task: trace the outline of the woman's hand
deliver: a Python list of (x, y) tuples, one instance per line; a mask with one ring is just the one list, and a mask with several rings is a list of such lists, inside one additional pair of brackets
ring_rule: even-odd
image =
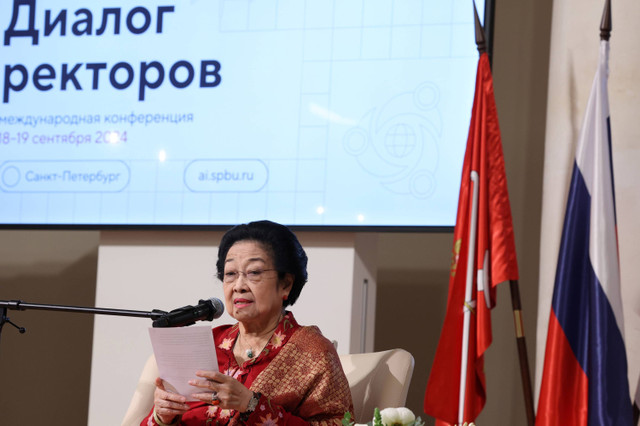
[(168, 424), (173, 423), (175, 417), (183, 414), (191, 407), (185, 403), (186, 399), (184, 396), (174, 393), (165, 390), (164, 383), (161, 378), (156, 378), (155, 382), (156, 386), (154, 393), (154, 402), (156, 414), (161, 421)]
[(190, 380), (189, 384), (196, 387), (201, 388), (203, 392), (193, 394), (192, 397), (213, 405), (218, 405), (222, 408), (227, 409), (234, 409), (240, 412), (246, 411), (253, 394), (248, 388), (232, 377), (216, 371), (202, 371), (198, 370), (195, 375), (205, 380)]

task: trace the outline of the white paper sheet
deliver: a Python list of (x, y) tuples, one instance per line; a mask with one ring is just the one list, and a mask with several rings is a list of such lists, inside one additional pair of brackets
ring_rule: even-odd
[(202, 389), (189, 385), (188, 380), (197, 378), (195, 371), (200, 370), (218, 371), (218, 367), (212, 331), (209, 326), (192, 326), (188, 327), (158, 328), (149, 328), (150, 337), (159, 371), (159, 375), (166, 383), (166, 390), (181, 394), (191, 400), (191, 393), (202, 392)]

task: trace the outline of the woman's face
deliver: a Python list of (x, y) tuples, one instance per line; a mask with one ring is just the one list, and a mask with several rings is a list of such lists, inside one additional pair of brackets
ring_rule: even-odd
[(286, 274), (284, 280), (278, 280), (278, 273), (274, 270), (275, 266), (274, 261), (271, 256), (260, 243), (253, 241), (237, 241), (229, 250), (225, 260), (223, 282), (226, 308), (230, 315), (245, 326), (260, 328), (269, 326), (281, 314), (283, 298), (289, 294), (294, 277), (290, 274)]

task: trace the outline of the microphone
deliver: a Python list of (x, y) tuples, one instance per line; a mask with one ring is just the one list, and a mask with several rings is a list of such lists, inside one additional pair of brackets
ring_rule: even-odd
[(204, 320), (211, 321), (220, 317), (224, 311), (224, 306), (222, 301), (217, 298), (213, 297), (205, 300), (199, 300), (199, 304), (195, 306), (190, 305), (170, 311), (159, 318), (153, 321), (153, 327), (176, 327), (192, 325), (197, 321)]

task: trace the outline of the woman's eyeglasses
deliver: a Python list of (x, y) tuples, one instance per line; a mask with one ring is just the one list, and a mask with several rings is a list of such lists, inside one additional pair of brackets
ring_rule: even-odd
[(254, 270), (250, 270), (245, 272), (241, 271), (230, 271), (224, 272), (223, 278), (223, 282), (228, 284), (236, 281), (240, 275), (244, 275), (250, 282), (254, 283), (258, 283), (266, 278), (265, 273), (273, 271), (278, 271), (275, 269), (258, 269)]

